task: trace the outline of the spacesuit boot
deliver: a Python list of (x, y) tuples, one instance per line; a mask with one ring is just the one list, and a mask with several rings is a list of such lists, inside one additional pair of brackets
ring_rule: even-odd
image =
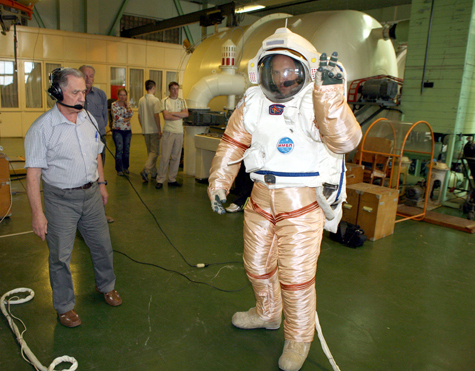
[(300, 370), (307, 357), (314, 337), (315, 329), (316, 294), (315, 285), (315, 280), (313, 277), (310, 281), (296, 285), (291, 285), (281, 284), (284, 304), (284, 312), (285, 318), (284, 331), (286, 340), (284, 345), (283, 352), (279, 360), (279, 366), (282, 370), (289, 371), (295, 371)]
[(279, 360), (279, 369), (286, 371), (296, 371), (300, 370), (307, 357), (311, 346), (311, 342), (297, 342), (289, 340), (285, 340), (283, 352)]
[(248, 277), (252, 283), (256, 299), (256, 307), (246, 312), (238, 312), (233, 315), (232, 322), (234, 326), (244, 329), (249, 329), (264, 328), (270, 330), (274, 330), (279, 328), (281, 323), (282, 301), (280, 286), (278, 279), (277, 267), (270, 274), (259, 276), (248, 273)]
[(265, 321), (257, 314), (255, 306), (246, 312), (237, 312), (233, 315), (232, 320), (232, 324), (236, 327), (243, 329), (251, 329), (264, 328), (268, 330), (275, 330), (280, 328), (281, 318), (277, 319), (273, 321)]

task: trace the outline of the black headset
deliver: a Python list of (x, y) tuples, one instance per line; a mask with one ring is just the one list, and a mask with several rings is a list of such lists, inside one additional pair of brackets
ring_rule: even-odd
[(60, 73), (64, 68), (60, 67), (55, 69), (51, 72), (49, 76), (50, 86), (48, 90), (47, 91), (51, 98), (55, 99), (60, 102), (63, 100), (63, 93), (61, 88), (58, 82), (60, 77)]

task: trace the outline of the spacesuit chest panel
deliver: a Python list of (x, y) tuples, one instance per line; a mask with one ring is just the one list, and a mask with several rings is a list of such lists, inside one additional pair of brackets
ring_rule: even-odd
[[(304, 129), (311, 126), (313, 116), (312, 107), (307, 107), (312, 111), (302, 114), (302, 99), (305, 94), (311, 94), (311, 89), (305, 89), (303, 92), (290, 101), (280, 104), (273, 103), (262, 95), (256, 94), (250, 102), (248, 109), (244, 116), (244, 122), (252, 122), (246, 128), (252, 135), (251, 148), (259, 148), (264, 158), (260, 168), (251, 173), (251, 178), (265, 183), (271, 188), (310, 186), (316, 186), (320, 184), (319, 177), (319, 164), (321, 160), (318, 155), (323, 144), (312, 139)], [(245, 158), (246, 169), (255, 168), (248, 158)], [(257, 110), (255, 105), (259, 105), (259, 114), (256, 118)]]

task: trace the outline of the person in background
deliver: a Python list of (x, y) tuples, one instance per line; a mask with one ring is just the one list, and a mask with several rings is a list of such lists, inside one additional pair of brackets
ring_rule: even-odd
[(152, 80), (147, 80), (145, 83), (145, 88), (147, 92), (139, 101), (138, 108), (138, 118), (142, 129), (148, 156), (142, 172), (140, 174), (145, 184), (149, 181), (148, 177), (150, 173), (152, 179), (156, 178), (157, 174), (157, 160), (159, 155), (160, 145), (160, 140), (162, 136), (162, 132), (160, 124), (160, 115), (161, 107), (160, 100), (154, 95), (156, 91), (156, 83)]
[(112, 103), (116, 101), (118, 99), (110, 98), (107, 100), (108, 116), (108, 125), (110, 130), (112, 130), (113, 122), (112, 114), (111, 109), (111, 107)]
[[(93, 86), (95, 77), (95, 70), (93, 66), (87, 65), (83, 65), (78, 68), (83, 73), (86, 84), (87, 91), (86, 92), (86, 99), (84, 108), (95, 118), (98, 125), (101, 141), (105, 144), (101, 154), (102, 160), (102, 165), (105, 166), (106, 150), (107, 149), (106, 142), (106, 129), (108, 120), (107, 97), (105, 91)], [(107, 223), (113, 223), (114, 219), (111, 217), (106, 215)]]
[[(49, 91), (58, 101), (53, 107), (42, 115), (32, 124), (25, 137), (25, 146), (27, 177), (27, 193), (32, 213), (32, 225), (34, 233), (44, 241), (46, 239), (49, 250), (49, 273), (53, 296), (53, 305), (58, 314), (60, 323), (67, 327), (75, 327), (80, 325), (81, 321), (75, 310), (75, 297), (70, 264), (77, 228), (90, 250), (94, 268), (96, 291), (103, 293), (106, 302), (113, 307), (122, 304), (122, 299), (115, 289), (116, 278), (113, 267), (113, 251), (107, 222), (104, 211), (104, 206), (108, 201), (107, 183), (104, 178), (101, 153), (104, 146), (97, 131), (97, 124), (94, 118), (81, 108), (85, 102), (86, 85), (82, 72), (72, 68), (64, 68), (53, 71)], [(43, 184), (44, 212), (42, 207), (40, 187), (41, 179)]]
[(181, 187), (181, 184), (177, 182), (176, 178), (179, 168), (183, 143), (183, 119), (189, 115), (185, 100), (178, 97), (179, 87), (178, 82), (170, 82), (169, 87), (170, 95), (162, 100), (162, 112), (165, 120), (162, 150), (162, 154), (158, 171), (156, 189), (161, 189), (167, 176), (168, 170), (168, 186)]
[(129, 169), (130, 146), (132, 135), (130, 119), (133, 115), (132, 107), (127, 103), (127, 93), (126, 89), (122, 88), (118, 90), (118, 100), (112, 103), (111, 107), (111, 111), (113, 119), (113, 127), (112, 125), (113, 139), (116, 147), (115, 160), (115, 166), (117, 173), (117, 175), (122, 176), (125, 174), (129, 174)]

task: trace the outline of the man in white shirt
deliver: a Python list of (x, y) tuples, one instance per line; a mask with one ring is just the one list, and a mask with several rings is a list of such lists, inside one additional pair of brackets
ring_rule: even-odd
[(154, 95), (156, 90), (156, 83), (152, 80), (147, 80), (145, 83), (145, 87), (147, 92), (144, 97), (140, 98), (138, 108), (139, 106), (138, 116), (139, 122), (142, 128), (148, 156), (143, 170), (140, 174), (144, 182), (149, 182), (148, 177), (150, 173), (153, 180), (157, 175), (157, 160), (159, 155), (160, 141), (162, 134), (160, 123), (160, 118), (159, 114), (161, 110), (160, 100)]
[[(108, 200), (107, 183), (104, 178), (101, 155), (103, 147), (97, 122), (83, 107), (85, 102), (86, 84), (82, 72), (72, 68), (62, 68), (52, 72), (52, 85), (48, 91), (57, 101), (56, 105), (42, 115), (32, 124), (25, 137), (25, 147), (27, 175), (27, 193), (32, 212), (32, 225), (34, 233), (44, 241), (46, 237), (49, 250), (49, 271), (53, 297), (53, 305), (57, 312), (61, 323), (67, 327), (76, 327), (82, 323), (74, 309), (75, 299), (70, 263), (77, 228), (79, 230), (91, 252), (95, 275), (96, 290), (103, 294), (108, 305), (117, 306), (121, 304), (122, 300), (114, 288), (116, 279), (113, 267), (113, 252), (104, 207)], [(44, 210), (43, 210), (40, 189), (43, 180)]]
[(181, 187), (181, 184), (177, 182), (176, 177), (178, 172), (183, 144), (183, 119), (189, 115), (185, 100), (178, 97), (179, 87), (178, 82), (170, 82), (169, 87), (170, 96), (162, 100), (162, 111), (165, 121), (162, 149), (162, 154), (158, 171), (156, 189), (161, 189), (167, 176), (168, 169), (168, 186)]

